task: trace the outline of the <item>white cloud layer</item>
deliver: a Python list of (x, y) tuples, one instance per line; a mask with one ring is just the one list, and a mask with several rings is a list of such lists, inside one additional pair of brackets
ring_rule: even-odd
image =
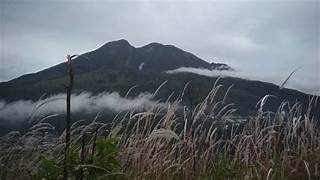
[[(109, 92), (104, 92), (97, 95), (92, 95), (91, 93), (85, 92), (77, 95), (73, 94), (71, 98), (71, 113), (83, 113), (90, 114), (100, 112), (106, 110), (117, 112), (133, 110), (140, 110), (152, 108), (160, 108), (165, 107), (165, 104), (153, 100), (152, 95), (148, 93), (142, 93), (136, 97), (130, 98), (121, 97), (118, 92), (107, 93)], [(59, 113), (65, 113), (66, 109), (65, 100), (66, 94), (57, 94), (41, 101), (35, 102), (28, 100), (21, 100), (12, 102), (7, 104), (6, 102), (0, 100), (0, 120), (7, 121), (24, 121), (28, 119), (34, 111), (36, 116), (45, 115), (49, 115)], [(35, 107), (45, 102), (47, 102), (36, 111), (35, 112)]]
[[(233, 77), (246, 79), (251, 80), (256, 80), (265, 81), (273, 83), (277, 85), (281, 85), (285, 79), (290, 75), (286, 73), (286, 76), (280, 77), (276, 74), (268, 73), (253, 74), (247, 71), (240, 70), (228, 71), (212, 70), (199, 68), (181, 67), (180, 68), (172, 70), (167, 71), (165, 72), (169, 74), (180, 73), (192, 73), (205, 76), (212, 77)], [(298, 72), (299, 70), (298, 68), (297, 70), (285, 85), (285, 87), (290, 88), (294, 88), (302, 84), (301, 82), (301, 78), (295, 76), (296, 72)], [(320, 84), (318, 83), (314, 83), (309, 85), (310, 89), (305, 91), (307, 92), (314, 95), (320, 95)], [(308, 81), (304, 80), (305, 83), (308, 83)], [(304, 88), (308, 85), (304, 84), (305, 85)], [(301, 68), (300, 71), (303, 70)]]

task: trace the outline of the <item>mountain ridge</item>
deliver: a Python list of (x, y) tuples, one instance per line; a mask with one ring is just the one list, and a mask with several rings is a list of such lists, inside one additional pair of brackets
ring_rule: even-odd
[[(200, 67), (210, 69), (218, 69), (220, 66), (225, 68), (220, 70), (228, 70), (232, 68), (227, 65), (223, 63), (210, 63), (206, 61), (199, 58), (191, 53), (185, 51), (172, 45), (166, 45), (159, 43), (153, 42), (143, 46), (139, 47), (135, 47), (131, 45), (128, 41), (124, 39), (108, 42), (96, 49), (92, 51), (83, 54), (73, 60), (73, 64), (75, 72), (87, 70), (82, 70), (81, 66), (88, 68), (87, 72), (101, 67), (101, 64), (105, 64), (102, 66), (110, 65), (110, 67), (116, 66), (120, 66), (119, 64), (107, 62), (103, 57), (107, 57), (106, 59), (110, 61), (114, 59), (118, 60), (121, 59), (125, 66), (126, 64), (132, 68), (138, 68), (142, 62), (145, 68), (149, 66), (148, 63), (152, 62), (151, 66), (153, 66), (150, 71), (162, 72), (160, 71), (171, 70), (182, 66), (191, 67)], [(53, 78), (64, 75), (65, 71), (64, 62), (58, 64), (34, 73), (28, 73), (24, 75), (18, 77), (5, 82), (0, 82), (1, 83), (7, 83), (23, 81), (31, 77), (41, 74), (42, 77)], [(161, 54), (167, 54), (181, 57), (161, 57)], [(93, 68), (92, 61), (97, 61), (97, 64)], [(91, 55), (96, 53), (101, 55), (97, 57)], [(177, 60), (177, 63), (172, 63)], [(81, 65), (82, 62), (85, 65)], [(41, 78), (36, 80), (42, 80)], [(88, 60), (91, 62), (86, 62)]]
[[(108, 42), (95, 50), (83, 54), (72, 60), (75, 79), (73, 93), (78, 94), (85, 92), (89, 92), (93, 94), (98, 94), (104, 92), (117, 92), (120, 96), (125, 97), (129, 89), (132, 89), (129, 96), (133, 97), (145, 92), (155, 92), (164, 81), (168, 82), (161, 88), (156, 97), (159, 101), (169, 98), (174, 99), (178, 98), (183, 91), (186, 84), (190, 82), (192, 88), (188, 89), (188, 98), (185, 97), (182, 102), (185, 106), (193, 106), (203, 100), (218, 79), (222, 87), (217, 96), (223, 96), (223, 92), (226, 92), (230, 86), (234, 86), (228, 93), (228, 98), (226, 98), (226, 103), (232, 103), (240, 116), (249, 116), (256, 112), (256, 105), (259, 100), (267, 95), (272, 95), (278, 98), (270, 98), (264, 106), (265, 110), (276, 111), (280, 104), (284, 101), (294, 104), (296, 101), (302, 103), (304, 112), (308, 109), (310, 95), (296, 90), (286, 89), (281, 89), (275, 84), (259, 81), (254, 81), (231, 77), (225, 77), (220, 79), (217, 77), (208, 77), (191, 73), (184, 73), (172, 74), (164, 73), (164, 71), (178, 68), (182, 66), (222, 70), (233, 70), (228, 65), (221, 63), (209, 63), (201, 59), (190, 53), (171, 45), (164, 45), (157, 43), (151, 43), (141, 47), (135, 48), (126, 40)], [(35, 73), (25, 75), (7, 82), (0, 83), (0, 100), (8, 103), (23, 100), (37, 101), (43, 94), (52, 95), (65, 92), (65, 86), (68, 82), (68, 78), (66, 66), (64, 62)], [(26, 126), (26, 124), (20, 124), (18, 128), (16, 123), (11, 127), (0, 119), (0, 125), (5, 129), (2, 133)], [(313, 113), (320, 116), (319, 110), (312, 110)], [(82, 115), (76, 115), (78, 118)]]
[[(94, 50), (83, 54), (72, 60), (75, 76), (75, 87), (74, 92), (89, 91), (94, 93), (98, 93), (104, 91), (119, 91), (123, 93), (131, 87), (137, 85), (141, 86), (137, 90), (144, 91), (152, 91), (165, 80), (173, 80), (165, 95), (169, 95), (172, 91), (183, 88), (184, 84), (192, 80), (205, 90), (211, 87), (205, 84), (217, 78), (210, 78), (188, 73), (180, 74), (167, 74), (162, 72), (181, 67), (188, 67), (224, 70), (232, 70), (231, 66), (221, 63), (210, 63), (203, 60), (192, 54), (172, 45), (165, 45), (158, 43), (152, 43), (139, 47), (133, 47), (127, 40), (121, 39), (120, 40), (108, 42)], [(36, 100), (44, 93), (50, 94), (64, 92), (64, 86), (67, 82), (66, 63), (61, 63), (35, 73), (24, 75), (9, 81), (0, 83), (0, 99), (10, 102), (22, 99)], [(228, 85), (236, 84), (238, 93), (234, 95), (236, 99), (240, 103), (250, 101), (251, 108), (261, 98), (268, 93), (279, 94), (281, 100), (289, 99), (294, 102), (297, 96), (299, 101), (307, 102), (309, 95), (296, 90), (279, 90), (275, 84), (258, 81), (251, 81), (238, 78), (224, 78)], [(250, 98), (253, 100), (246, 100), (244, 97)]]

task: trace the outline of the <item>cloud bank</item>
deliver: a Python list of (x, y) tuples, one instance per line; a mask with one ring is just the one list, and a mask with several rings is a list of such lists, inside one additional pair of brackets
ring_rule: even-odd
[[(289, 74), (284, 75), (286, 76), (280, 76), (279, 78), (279, 74), (269, 73), (264, 73), (254, 74), (247, 71), (237, 69), (237, 70), (232, 71), (228, 71), (212, 70), (200, 68), (180, 67), (180, 68), (172, 70), (167, 71), (165, 72), (169, 74), (180, 73), (192, 73), (205, 76), (212, 77), (219, 77), (217, 76), (226, 77), (233, 77), (246, 79), (251, 80), (256, 80), (269, 82), (273, 83), (277, 85), (281, 85), (286, 78), (287, 78)], [(296, 74), (298, 73), (294, 73), (286, 84), (285, 86), (288, 88), (295, 88), (301, 86), (306, 87), (306, 84), (309, 84), (310, 78), (309, 80), (301, 79), (301, 77), (297, 77)], [(310, 90), (304, 90), (308, 93), (316, 95), (320, 95), (320, 84), (316, 83), (312, 83), (314, 84), (310, 85)], [(302, 71), (305, 69), (297, 69), (297, 71)]]
[[(165, 107), (165, 104), (153, 100), (152, 94), (146, 93), (142, 93), (135, 97), (131, 98), (121, 97), (118, 92), (107, 93), (109, 92), (104, 92), (97, 95), (93, 95), (89, 92), (85, 92), (80, 94), (72, 94), (71, 101), (71, 113), (80, 113), (90, 114), (99, 112), (107, 110), (115, 112), (127, 111), (132, 110), (140, 110), (152, 108), (160, 108)], [(48, 115), (59, 113), (65, 113), (65, 100), (66, 94), (57, 94), (45, 99), (36, 102), (28, 100), (21, 100), (9, 103), (0, 100), (0, 121), (23, 121), (28, 120), (33, 113), (37, 116)], [(44, 104), (41, 106), (39, 105)]]

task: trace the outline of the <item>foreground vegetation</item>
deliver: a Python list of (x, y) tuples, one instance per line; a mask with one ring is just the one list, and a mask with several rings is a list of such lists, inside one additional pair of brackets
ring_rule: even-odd
[[(120, 113), (110, 123), (105, 123), (99, 120), (99, 115), (91, 122), (80, 120), (72, 124), (70, 129), (71, 140), (66, 159), (69, 179), (175, 179), (179, 180), (198, 179), (314, 179), (320, 179), (320, 137), (319, 120), (311, 116), (310, 109), (316, 104), (317, 98), (310, 99), (309, 110), (304, 111), (302, 104), (297, 103), (291, 106), (288, 102), (283, 102), (276, 112), (265, 111), (264, 106), (272, 96), (267, 95), (257, 103), (257, 110), (256, 114), (245, 119), (236, 116), (233, 104), (226, 104), (229, 90), (222, 97), (220, 91), (222, 86), (217, 82), (206, 98), (195, 107), (184, 106), (182, 102), (187, 85), (179, 98), (175, 100), (168, 99), (165, 106), (157, 106), (141, 112), (135, 111)], [(36, 121), (26, 134), (21, 135), (16, 131), (2, 137), (0, 153), (1, 161), (0, 173), (1, 179), (63, 179), (64, 146), (65, 131), (60, 136), (51, 124), (46, 121), (53, 117), (45, 117)]]

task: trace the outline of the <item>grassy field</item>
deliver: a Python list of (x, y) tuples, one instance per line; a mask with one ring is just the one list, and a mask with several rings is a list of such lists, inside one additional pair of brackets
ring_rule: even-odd
[[(68, 179), (109, 179), (186, 180), (197, 179), (201, 180), (238, 179), (289, 179), (320, 179), (320, 137), (319, 120), (310, 116), (310, 111), (304, 112), (300, 103), (292, 104), (283, 101), (276, 112), (265, 111), (264, 106), (272, 96), (267, 95), (257, 103), (256, 114), (245, 118), (237, 116), (232, 104), (225, 104), (228, 97), (228, 91), (222, 96), (218, 93), (222, 86), (217, 81), (211, 91), (203, 101), (195, 107), (184, 106), (181, 102), (184, 97), (184, 91), (180, 97), (173, 101), (168, 98), (165, 106), (160, 106), (140, 112), (134, 111), (121, 113), (108, 123), (99, 120), (98, 116), (90, 122), (80, 120), (71, 125), (71, 143), (67, 153), (63, 153), (65, 144), (64, 138), (65, 132), (60, 135), (48, 121), (49, 117), (37, 120), (26, 134), (21, 135), (17, 132), (10, 133), (1, 139), (0, 154), (1, 160), (0, 175), (1, 179), (63, 179), (63, 160), (67, 160)], [(310, 99), (309, 107), (312, 108), (317, 100), (317, 97)]]

